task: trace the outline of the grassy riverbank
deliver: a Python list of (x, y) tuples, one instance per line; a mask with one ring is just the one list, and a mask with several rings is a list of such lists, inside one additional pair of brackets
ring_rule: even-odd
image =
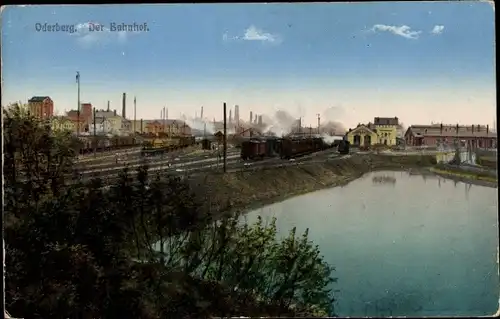
[(498, 187), (498, 179), (492, 176), (484, 174), (479, 174), (473, 173), (458, 169), (453, 169), (438, 167), (431, 167), (430, 171), (440, 176), (451, 179), (463, 182), (466, 182), (483, 186), (492, 187)]
[(374, 155), (357, 155), (342, 159), (331, 160), (327, 162), (277, 168), (261, 169), (253, 171), (246, 171), (223, 174), (210, 175), (199, 177), (192, 181), (195, 186), (204, 197), (204, 202), (214, 211), (220, 211), (240, 209), (245, 210), (257, 208), (295, 196), (326, 188), (344, 185), (370, 171), (382, 170), (421, 169), (435, 165), (435, 156), (422, 155), (400, 156)]
[(496, 157), (488, 156), (482, 157), (482, 156), (477, 158), (477, 164), (485, 167), (493, 169), (497, 169), (497, 159)]

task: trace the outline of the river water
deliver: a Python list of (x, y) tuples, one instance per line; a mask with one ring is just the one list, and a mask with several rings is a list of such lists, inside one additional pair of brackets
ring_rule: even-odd
[(265, 219), (276, 216), (279, 231), (284, 237), (293, 226), (297, 226), (298, 233), (310, 228), (310, 239), (319, 245), (326, 261), (336, 268), (334, 274), (339, 281), (332, 287), (337, 290), (335, 308), (338, 316), (477, 316), (494, 314), (499, 306), (499, 284), (497, 247), (498, 243), (497, 189), (461, 183), (435, 176), (410, 175), (406, 172), (376, 172), (367, 174), (345, 186), (319, 191), (294, 198), (251, 212), (247, 215), (250, 222), (260, 215)]

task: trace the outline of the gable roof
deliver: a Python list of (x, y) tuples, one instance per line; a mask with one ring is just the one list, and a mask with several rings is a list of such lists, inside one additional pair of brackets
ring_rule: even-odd
[(358, 131), (365, 130), (373, 134), (376, 134), (376, 130), (369, 127), (369, 125), (360, 124), (355, 128), (353, 129), (349, 132), (348, 133), (352, 134)]
[(496, 137), (496, 132), (492, 132), (488, 126), (474, 125), (459, 125), (457, 133), (457, 125), (450, 125), (432, 124), (430, 125), (413, 125), (408, 128), (405, 134), (406, 135), (410, 134), (417, 137), (431, 136), (446, 137)]
[(51, 99), (50, 98), (49, 96), (33, 96), (32, 98), (27, 101), (30, 102), (42, 102), (47, 99)]

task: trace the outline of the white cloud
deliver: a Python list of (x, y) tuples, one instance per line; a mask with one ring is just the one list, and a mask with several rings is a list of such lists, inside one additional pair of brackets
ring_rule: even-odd
[(238, 35), (234, 36), (229, 36), (228, 32), (223, 33), (223, 41), (239, 40), (252, 41), (257, 41), (278, 44), (282, 42), (282, 38), (278, 35), (265, 32), (260, 29), (256, 28), (256, 27), (252, 25), (246, 29), (243, 35), (239, 36)]
[(442, 25), (435, 25), (433, 29), (432, 28), (431, 33), (437, 35), (442, 33), (444, 29), (444, 26)]
[(120, 43), (124, 43), (127, 41), (128, 35), (136, 32), (119, 31), (113, 32), (105, 26), (98, 23), (89, 22), (85, 23), (80, 23), (75, 26), (76, 31), (70, 35), (75, 37), (78, 43), (84, 47), (88, 47), (110, 43), (116, 42)]
[(374, 32), (380, 31), (393, 33), (394, 34), (409, 39), (418, 39), (418, 38), (421, 33), (421, 31), (413, 31), (410, 27), (406, 25), (398, 26), (393, 26), (378, 24), (377, 24), (372, 27), (371, 31)]
[(279, 42), (280, 40), (279, 36), (278, 35), (274, 35), (270, 33), (264, 32), (261, 30), (252, 25), (246, 30), (243, 38), (244, 40), (253, 41), (274, 42)]

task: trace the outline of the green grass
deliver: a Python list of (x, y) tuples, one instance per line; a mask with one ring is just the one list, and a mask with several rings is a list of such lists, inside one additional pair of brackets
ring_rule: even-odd
[(482, 166), (494, 169), (497, 169), (497, 158), (495, 157), (490, 156), (486, 157), (479, 157), (477, 160), (477, 164), (481, 165)]
[(447, 176), (456, 177), (467, 179), (477, 180), (489, 182), (493, 183), (497, 183), (498, 182), (497, 178), (491, 176), (474, 174), (474, 173), (467, 172), (456, 170), (448, 170), (436, 168), (431, 168), (431, 171), (435, 173)]

